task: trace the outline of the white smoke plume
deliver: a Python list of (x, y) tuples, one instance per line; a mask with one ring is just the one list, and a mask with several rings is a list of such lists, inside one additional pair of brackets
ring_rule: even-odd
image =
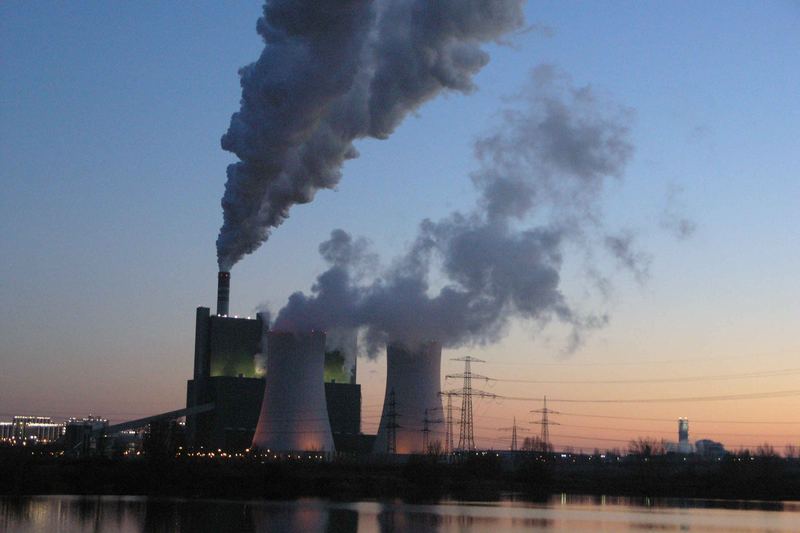
[(318, 190), (334, 188), (339, 181), (344, 161), (358, 156), (352, 141), (366, 137), (386, 139), (408, 114), (444, 90), (468, 92), (473, 89), (472, 77), (489, 59), (481, 44), (523, 26), (522, 0), (268, 0), (256, 28), (267, 45), (258, 60), (240, 70), (242, 91), (241, 108), (231, 117), (231, 123), (221, 142), (223, 149), (234, 153), (240, 161), (229, 165), (222, 204), (224, 220), (217, 241), (219, 270), (227, 271), (245, 255), (257, 249), (288, 216), (292, 205), (311, 202)]
[[(318, 277), (309, 294), (295, 292), (276, 317), (275, 328), (290, 330), (345, 328), (363, 330), (367, 349), (373, 354), (390, 339), (413, 343), (434, 339), (449, 347), (495, 342), (503, 335), (511, 318), (519, 317), (541, 325), (555, 319), (573, 327), (567, 349), (578, 347), (584, 330), (604, 325), (608, 317), (582, 313), (568, 302), (561, 289), (561, 272), (568, 243), (604, 250), (630, 258), (638, 257), (630, 239), (617, 241), (610, 245), (603, 230), (599, 202), (605, 180), (621, 176), (633, 150), (629, 138), (630, 111), (598, 97), (590, 87), (574, 87), (568, 77), (550, 65), (533, 70), (530, 84), (522, 91), (493, 133), (478, 140), (474, 147), (480, 168), (471, 176), (479, 195), (472, 211), (455, 212), (440, 221), (422, 220), (417, 237), (406, 253), (369, 281), (364, 275), (366, 261), (375, 263), (363, 240), (354, 239), (342, 230), (335, 230), (319, 250), (331, 267)], [(435, 291), (429, 281), (434, 270), (447, 281)]]

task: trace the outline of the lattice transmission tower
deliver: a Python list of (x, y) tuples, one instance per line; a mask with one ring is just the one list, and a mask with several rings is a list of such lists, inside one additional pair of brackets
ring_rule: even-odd
[(498, 428), (498, 430), (503, 431), (511, 431), (511, 442), (510, 451), (514, 452), (515, 451), (519, 450), (518, 441), (518, 433), (529, 431), (525, 428), (522, 428), (517, 425), (516, 421), (516, 417), (514, 417), (512, 426), (506, 427)]
[(432, 452), (430, 445), (430, 424), (438, 424), (444, 422), (439, 418), (430, 418), (431, 411), (440, 411), (442, 408), (426, 408), (424, 411), (423, 426), (422, 430), (423, 436), (423, 453), (427, 454)]
[(461, 391), (452, 390), (448, 391), (443, 391), (438, 394), (446, 398), (445, 417), (445, 441), (444, 445), (446, 454), (451, 454), (455, 451), (454, 447), (453, 430), (454, 425), (453, 422), (453, 411), (452, 398), (457, 397), (461, 395)]
[(552, 410), (547, 407), (546, 395), (544, 398), (543, 408), (538, 410), (532, 410), (531, 413), (537, 413), (541, 414), (540, 420), (534, 421), (532, 423), (541, 425), (541, 434), (540, 451), (547, 453), (552, 451), (553, 448), (550, 442), (549, 427), (551, 425), (560, 425), (556, 422), (554, 422), (549, 419), (549, 415), (554, 414), (561, 414), (557, 411)]
[(463, 374), (455, 374), (447, 375), (445, 379), (452, 378), (463, 378), (463, 386), (461, 392), (454, 392), (454, 396), (461, 396), (462, 402), (460, 421), (460, 432), (457, 450), (462, 451), (475, 451), (473, 416), (472, 401), (473, 396), (488, 397), (496, 397), (496, 395), (473, 389), (472, 384), (472, 379), (480, 379), (488, 381), (488, 377), (481, 375), (472, 373), (471, 368), (471, 363), (476, 362), (484, 362), (486, 361), (469, 356), (451, 359), (455, 361), (462, 361), (466, 364)]
[(392, 455), (396, 453), (396, 440), (397, 434), (396, 430), (401, 427), (397, 422), (397, 418), (396, 401), (394, 389), (391, 389), (388, 400), (386, 415), (386, 420), (387, 448), (387, 454)]

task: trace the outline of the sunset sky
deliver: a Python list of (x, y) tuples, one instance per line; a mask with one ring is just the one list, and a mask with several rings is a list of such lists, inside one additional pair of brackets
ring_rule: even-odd
[[(690, 418), (690, 439), (711, 438), (733, 447), (800, 442), (800, 3), (776, 2), (529, 2), (526, 6), (527, 29), (486, 47), (492, 60), (477, 76), (474, 94), (449, 93), (425, 104), (388, 139), (356, 142), (361, 157), (346, 163), (338, 190), (319, 192), (314, 202), (296, 207), (267, 243), (232, 269), (231, 314), (251, 315), (264, 305), (276, 312), (296, 290), (308, 291), (325, 266), (316, 249), (336, 227), (369, 239), (386, 264), (405, 251), (423, 218), (439, 219), (475, 203), (473, 142), (491, 131), (539, 64), (555, 65), (577, 87), (589, 86), (604, 99), (630, 111), (632, 157), (622, 177), (609, 180), (600, 201), (605, 228), (631, 236), (639, 254), (638, 275), (605, 254), (587, 257), (578, 249), (565, 256), (560, 287), (570, 302), (589, 313), (608, 314), (608, 325), (588, 332), (578, 349), (568, 350), (568, 328), (515, 321), (500, 342), (443, 351), (445, 373), (463, 370), (449, 358), (471, 355), (487, 361), (472, 369), (489, 377), (530, 382), (475, 382), (476, 387), (503, 396), (549, 399), (554, 445), (586, 450), (624, 447), (635, 436), (677, 439), (677, 417)], [(220, 149), (220, 139), (240, 99), (238, 68), (257, 59), (264, 45), (254, 30), (261, 3), (194, 2), (190, 4), (143, 2), (0, 2), (0, 363), (0, 420), (18, 414), (77, 416), (94, 413), (120, 421), (183, 407), (193, 363), (195, 307), (215, 305), (217, 268), (215, 242), (222, 219), (220, 201), (231, 154)], [(512, 417), (533, 436), (541, 400), (476, 400), (475, 421), (478, 446), (508, 447)], [(385, 357), (359, 359), (358, 381), (363, 385), (363, 430), (376, 430), (384, 391)], [(783, 397), (708, 400), (712, 397), (778, 394)], [(588, 273), (587, 265), (603, 273), (605, 293)], [(443, 380), (443, 388), (458, 388), (458, 380)]]

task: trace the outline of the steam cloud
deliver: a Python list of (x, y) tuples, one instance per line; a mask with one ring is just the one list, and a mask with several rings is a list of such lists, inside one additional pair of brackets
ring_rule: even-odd
[[(475, 154), (480, 166), (472, 176), (478, 195), (475, 207), (467, 212), (456, 211), (440, 221), (422, 220), (417, 236), (406, 254), (376, 273), (376, 259), (365, 242), (337, 228), (319, 249), (330, 267), (316, 279), (309, 295), (296, 291), (276, 317), (276, 330), (339, 329), (363, 330), (367, 349), (373, 354), (390, 339), (412, 343), (436, 338), (448, 347), (494, 342), (502, 335), (513, 316), (543, 324), (554, 319), (573, 326), (568, 349), (576, 348), (585, 329), (602, 325), (607, 317), (584, 315), (568, 303), (561, 289), (561, 270), (568, 243), (609, 250), (621, 261), (637, 271), (639, 258), (629, 238), (613, 238), (603, 233), (598, 203), (606, 179), (621, 176), (633, 150), (628, 138), (630, 111), (600, 99), (590, 87), (574, 87), (568, 77), (550, 65), (535, 68), (528, 86), (520, 93), (514, 106), (504, 111), (497, 131), (476, 141)], [(439, 289), (430, 285), (434, 269), (446, 280)]]
[(362, 137), (387, 138), (407, 114), (444, 90), (468, 92), (473, 89), (472, 76), (488, 62), (488, 56), (479, 46), (523, 25), (522, 0), (271, 0), (266, 3), (256, 29), (267, 45), (258, 60), (240, 70), (242, 93), (240, 110), (232, 116), (228, 131), (221, 139), (222, 148), (237, 155), (239, 161), (229, 166), (222, 204), (224, 220), (216, 243), (220, 270), (227, 270), (266, 241), (272, 229), (283, 223), (293, 205), (311, 202), (318, 190), (332, 188), (339, 182), (344, 161), (358, 156), (352, 141)]

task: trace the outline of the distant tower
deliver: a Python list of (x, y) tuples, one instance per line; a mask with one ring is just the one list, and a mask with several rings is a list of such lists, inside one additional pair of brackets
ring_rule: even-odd
[(552, 422), (549, 418), (549, 414), (560, 414), (559, 412), (551, 410), (547, 407), (546, 396), (544, 398), (543, 409), (530, 411), (533, 413), (541, 413), (541, 419), (533, 422), (541, 425), (541, 441), (540, 445), (541, 447), (540, 451), (547, 453), (552, 451), (553, 448), (550, 442), (549, 427), (551, 425), (558, 425), (558, 422)]
[[(437, 408), (430, 409), (426, 408), (424, 412), (423, 427), (422, 431), (423, 435), (423, 447), (424, 453), (429, 454), (434, 452), (434, 448), (431, 446), (430, 437), (431, 427), (430, 429), (430, 424), (438, 424), (444, 421), (438, 418), (431, 418), (431, 411), (435, 411)], [(437, 447), (441, 447), (441, 441), (436, 441), (438, 443)]]
[(516, 417), (514, 417), (512, 426), (508, 427), (498, 428), (498, 430), (503, 431), (511, 431), (511, 442), (510, 451), (514, 452), (519, 450), (518, 443), (518, 432), (523, 431), (521, 432), (528, 431), (524, 428), (519, 428), (516, 422)]
[(688, 418), (678, 418), (678, 449), (679, 453), (691, 453), (691, 446), (689, 442), (689, 422)]
[(512, 428), (512, 432), (511, 451), (517, 451), (517, 430), (516, 419), (514, 416)]
[(445, 421), (446, 425), (445, 436), (445, 452), (449, 454), (454, 452), (453, 436), (452, 397), (458, 394), (456, 391), (446, 391), (439, 394), (446, 397), (446, 402)]

